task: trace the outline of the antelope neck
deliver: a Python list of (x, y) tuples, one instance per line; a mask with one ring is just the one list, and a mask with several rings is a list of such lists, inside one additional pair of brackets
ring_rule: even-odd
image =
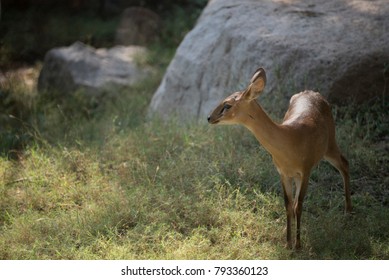
[(287, 136), (285, 135), (285, 131), (282, 126), (274, 122), (266, 113), (258, 103), (255, 99), (253, 102), (250, 102), (250, 109), (247, 114), (247, 116), (242, 123), (245, 127), (249, 129), (264, 148), (268, 151), (273, 155), (278, 151), (282, 150), (283, 142)]

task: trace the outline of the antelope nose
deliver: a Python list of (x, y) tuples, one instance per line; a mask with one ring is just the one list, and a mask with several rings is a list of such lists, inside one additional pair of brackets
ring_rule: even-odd
[(211, 117), (209, 115), (207, 118), (208, 122), (210, 122)]

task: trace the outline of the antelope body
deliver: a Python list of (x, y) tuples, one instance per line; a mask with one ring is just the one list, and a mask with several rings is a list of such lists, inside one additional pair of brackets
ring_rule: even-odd
[[(287, 217), (287, 247), (292, 248), (292, 222), (296, 219), (296, 230), (295, 247), (300, 249), (300, 225), (303, 202), (307, 189), (311, 170), (324, 158), (329, 162), (342, 174), (345, 194), (345, 209), (347, 213), (352, 211), (349, 186), (350, 184), (348, 163), (346, 159), (341, 153), (335, 139), (335, 125), (329, 104), (318, 92), (306, 91), (291, 96), (289, 107), (281, 124), (274, 123), (255, 99), (262, 93), (266, 83), (266, 75), (263, 68), (259, 68), (255, 73), (249, 85), (244, 91), (236, 92), (224, 99), (214, 110), (208, 118), (208, 122), (212, 124), (242, 124), (252, 132), (257, 139), (272, 156), (273, 161), (281, 178)], [(295, 193), (293, 198), (293, 182), (295, 186)]]

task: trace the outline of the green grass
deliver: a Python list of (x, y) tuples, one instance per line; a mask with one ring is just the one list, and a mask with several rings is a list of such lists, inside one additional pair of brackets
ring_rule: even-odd
[(321, 163), (312, 175), (303, 213), (303, 249), (297, 253), (284, 248), (286, 219), (278, 176), (268, 155), (249, 132), (240, 127), (215, 127), (196, 123), (184, 125), (174, 122), (166, 123), (146, 118), (147, 105), (161, 77), (159, 73), (147, 83), (130, 88), (124, 99), (108, 101), (102, 106), (91, 109), (86, 101), (76, 96), (62, 101), (40, 96), (36, 98), (29, 121), (21, 130), (30, 136), (12, 160), (4, 150), (0, 162), (0, 259), (389, 259), (388, 156), (383, 147), (387, 134), (387, 105), (379, 103), (363, 109), (335, 108), (339, 142), (351, 164), (353, 201), (356, 214), (344, 217), (343, 210), (344, 200), (340, 175), (326, 163)]

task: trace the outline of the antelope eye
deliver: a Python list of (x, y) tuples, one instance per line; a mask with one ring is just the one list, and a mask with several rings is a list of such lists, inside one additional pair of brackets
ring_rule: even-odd
[(233, 106), (227, 103), (225, 103), (223, 109), (226, 110), (230, 109), (230, 108)]
[(226, 102), (223, 106), (223, 107), (220, 112), (220, 114), (226, 113), (225, 112), (233, 106), (227, 103)]

